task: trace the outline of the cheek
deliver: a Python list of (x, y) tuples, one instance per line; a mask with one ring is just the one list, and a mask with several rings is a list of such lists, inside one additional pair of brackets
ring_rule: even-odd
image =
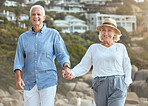
[(109, 36), (109, 37), (113, 38), (115, 34), (114, 33), (110, 33)]

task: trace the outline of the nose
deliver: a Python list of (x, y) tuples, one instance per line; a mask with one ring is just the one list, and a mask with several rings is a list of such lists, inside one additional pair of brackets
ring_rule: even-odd
[(108, 33), (108, 31), (105, 31), (104, 34), (107, 35)]
[(39, 15), (35, 14), (35, 18), (36, 17)]

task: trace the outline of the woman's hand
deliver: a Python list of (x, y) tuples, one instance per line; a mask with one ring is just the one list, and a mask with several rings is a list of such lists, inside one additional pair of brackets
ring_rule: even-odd
[(69, 68), (65, 68), (65, 70), (62, 70), (62, 73), (63, 77), (70, 80), (74, 78), (73, 77), (72, 73)]

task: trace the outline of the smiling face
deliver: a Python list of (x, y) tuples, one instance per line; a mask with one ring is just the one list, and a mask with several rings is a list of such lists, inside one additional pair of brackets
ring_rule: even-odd
[(114, 41), (114, 39), (113, 39), (116, 33), (115, 34), (115, 29), (107, 26), (103, 26), (101, 29), (101, 37), (103, 41)]
[(43, 21), (45, 20), (45, 16), (43, 16), (43, 13), (41, 8), (37, 7), (36, 7), (32, 9), (30, 19), (32, 23), (33, 26), (43, 26)]

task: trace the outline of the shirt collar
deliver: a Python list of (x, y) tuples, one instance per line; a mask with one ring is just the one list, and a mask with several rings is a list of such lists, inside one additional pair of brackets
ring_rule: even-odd
[[(43, 27), (39, 32), (44, 33), (44, 32), (46, 28), (46, 26), (44, 24)], [(32, 25), (31, 30), (32, 34), (35, 34), (34, 30), (33, 32), (33, 27)]]

